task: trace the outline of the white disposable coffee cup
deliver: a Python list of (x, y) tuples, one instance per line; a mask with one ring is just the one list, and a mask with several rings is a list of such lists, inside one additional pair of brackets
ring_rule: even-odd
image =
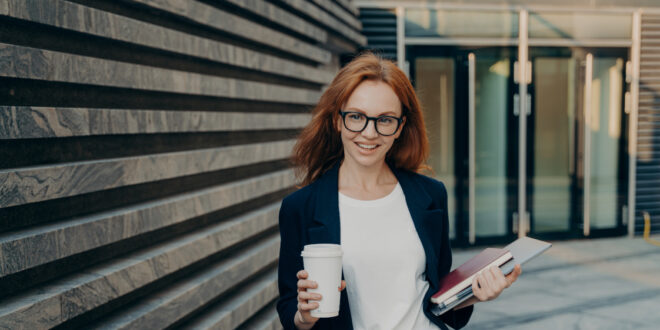
[(311, 311), (311, 316), (318, 318), (325, 318), (337, 316), (339, 312), (340, 298), (340, 292), (342, 268), (342, 257), (343, 253), (339, 244), (312, 244), (305, 246), (301, 254), (303, 258), (304, 268), (308, 274), (308, 280), (316, 281), (318, 285), (316, 289), (307, 289), (308, 292), (321, 294), (323, 298), (319, 301), (315, 300), (309, 300), (309, 302), (315, 302), (319, 303), (319, 307)]

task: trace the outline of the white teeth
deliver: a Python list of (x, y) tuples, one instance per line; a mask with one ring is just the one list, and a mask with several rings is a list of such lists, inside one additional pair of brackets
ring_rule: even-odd
[(377, 147), (377, 145), (371, 145), (359, 144), (358, 142), (358, 146), (359, 146), (366, 149), (373, 149)]

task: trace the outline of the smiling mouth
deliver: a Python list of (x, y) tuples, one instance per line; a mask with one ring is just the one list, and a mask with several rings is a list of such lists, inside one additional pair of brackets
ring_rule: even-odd
[(380, 146), (381, 145), (370, 145), (358, 143), (355, 144), (361, 148), (367, 150), (373, 150)]

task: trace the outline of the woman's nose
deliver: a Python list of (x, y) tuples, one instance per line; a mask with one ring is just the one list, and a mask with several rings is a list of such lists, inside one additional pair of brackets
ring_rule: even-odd
[(369, 120), (366, 127), (365, 128), (362, 132), (362, 135), (366, 137), (373, 138), (377, 137), (378, 135), (378, 133), (376, 129), (376, 124), (374, 120)]

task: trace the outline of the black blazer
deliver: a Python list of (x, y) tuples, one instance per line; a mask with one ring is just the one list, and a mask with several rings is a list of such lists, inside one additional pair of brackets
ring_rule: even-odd
[[(279, 215), (279, 226), (281, 238), (278, 279), (280, 297), (277, 303), (277, 309), (284, 329), (295, 329), (294, 318), (297, 308), (297, 272), (303, 269), (303, 262), (300, 253), (306, 244), (327, 243), (340, 244), (340, 226), (338, 200), (338, 163), (313, 183), (289, 195), (283, 200)], [(448, 312), (439, 317), (434, 316), (430, 311), (430, 296), (437, 291), (439, 280), (450, 271), (452, 257), (448, 234), (447, 194), (444, 185), (436, 180), (410, 171), (397, 169), (390, 167), (398, 180), (404, 193), (407, 205), (426, 255), (426, 279), (430, 285), (423, 302), (423, 311), (428, 318), (442, 329), (447, 329), (446, 324), (456, 329), (461, 328), (466, 325), (473, 311), (472, 306), (455, 311)], [(339, 316), (332, 318), (320, 318), (313, 329), (352, 329), (352, 323), (346, 290), (341, 292)]]

